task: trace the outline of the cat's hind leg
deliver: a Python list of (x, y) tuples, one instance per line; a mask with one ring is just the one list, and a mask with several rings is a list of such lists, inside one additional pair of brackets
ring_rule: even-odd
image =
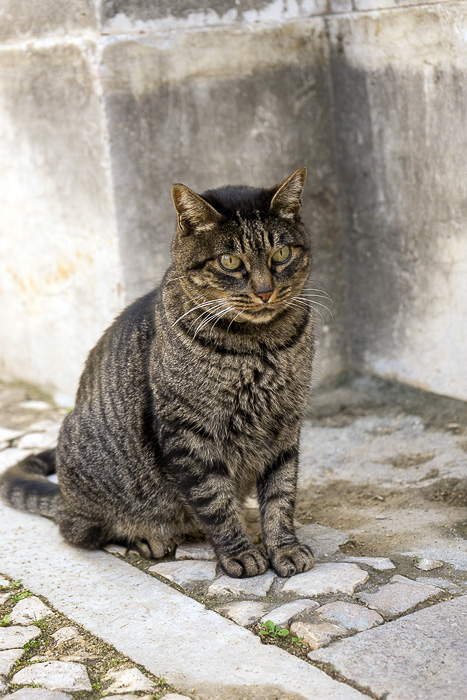
[(109, 542), (109, 538), (107, 528), (94, 517), (83, 514), (72, 513), (67, 511), (62, 511), (57, 518), (60, 531), (65, 540), (71, 544), (84, 549), (93, 550), (99, 549)]

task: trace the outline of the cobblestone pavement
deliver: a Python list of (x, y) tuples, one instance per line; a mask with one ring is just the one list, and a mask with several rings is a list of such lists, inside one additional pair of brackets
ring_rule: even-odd
[[(297, 527), (298, 537), (315, 551), (316, 565), (311, 571), (284, 580), (270, 571), (252, 579), (232, 579), (219, 572), (211, 546), (203, 542), (180, 545), (173, 556), (158, 562), (142, 560), (137, 553), (114, 544), (104, 553), (80, 553), (62, 543), (53, 523), (1, 508), (0, 532), (4, 546), (0, 559), (0, 695), (37, 700), (134, 696), (176, 698), (361, 698), (442, 700), (456, 693), (462, 698), (467, 686), (465, 647), (467, 636), (467, 570), (466, 523), (467, 441), (464, 404), (360, 380), (317, 396), (315, 414), (306, 423), (303, 433), (301, 484)], [(0, 389), (0, 471), (28, 453), (54, 445), (65, 409), (57, 408), (30, 388), (4, 384)], [(156, 661), (140, 653), (128, 640), (137, 615), (129, 600), (129, 590), (147, 590), (144, 606), (152, 612), (148, 599), (155, 600), (164, 646), (152, 630), (136, 626), (134, 636), (157, 646)], [(97, 584), (82, 592), (97, 570), (113, 584), (120, 581), (124, 603), (119, 613), (119, 629), (127, 629), (127, 636), (112, 628), (116, 611), (109, 612), (109, 632), (104, 612), (89, 605)], [(259, 520), (255, 500), (250, 498), (245, 513), (253, 536), (259, 538)], [(48, 585), (47, 562), (37, 555), (39, 549), (50, 558), (50, 581)], [(210, 656), (211, 669), (203, 669), (201, 652)], [(77, 564), (83, 583), (69, 573)], [(120, 589), (107, 597), (118, 606)], [(283, 669), (274, 676), (274, 663)], [(175, 686), (184, 696), (172, 694)]]

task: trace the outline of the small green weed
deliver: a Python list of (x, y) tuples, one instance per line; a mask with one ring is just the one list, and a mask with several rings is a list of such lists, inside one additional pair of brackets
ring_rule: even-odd
[[(267, 620), (262, 626), (259, 632), (261, 636), (273, 638), (282, 637), (286, 637), (290, 635), (290, 631), (287, 629), (279, 626), (275, 626), (271, 620)], [(303, 644), (303, 637), (290, 636), (289, 638), (291, 642), (301, 645)]]
[(33, 624), (43, 631), (45, 631), (47, 624), (45, 618), (41, 618), (43, 619), (35, 620)]
[(32, 593), (26, 590), (24, 590), (13, 596), (12, 600), (13, 602), (17, 602), (21, 600), (31, 596), (33, 594)]
[(40, 647), (41, 643), (39, 640), (35, 639), (33, 639), (26, 643), (23, 648), (26, 650), (36, 649), (36, 648)]
[(260, 630), (260, 635), (267, 637), (275, 638), (284, 636), (288, 636), (290, 633), (288, 629), (279, 626), (275, 626), (271, 620), (267, 620), (262, 626)]
[(11, 619), (10, 615), (5, 615), (1, 621), (0, 619), (0, 627), (6, 627), (10, 625), (11, 623)]
[(20, 588), (22, 585), (22, 581), (20, 580), (16, 580), (11, 583), (11, 586), (14, 588)]

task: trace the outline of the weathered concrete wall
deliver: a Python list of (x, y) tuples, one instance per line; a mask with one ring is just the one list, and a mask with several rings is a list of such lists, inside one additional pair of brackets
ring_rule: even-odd
[(353, 361), (361, 370), (393, 378), (442, 394), (467, 399), (467, 375), (465, 371), (467, 352), (467, 179), (464, 172), (467, 149), (467, 4), (453, 4), (339, 18), (329, 23), (340, 199), (345, 256), (350, 342)]
[(23, 1), (0, 0), (0, 159), (8, 164), (0, 189), (0, 372), (73, 393), (87, 352), (124, 303), (158, 283), (170, 259), (169, 246), (175, 224), (169, 185), (179, 180), (198, 190), (229, 183), (271, 185), (304, 163), (310, 167), (303, 212), (314, 238), (316, 286), (324, 284), (334, 300), (334, 322), (323, 324), (315, 370), (317, 382), (353, 366), (413, 383), (434, 391), (467, 399), (467, 387), (460, 370), (466, 322), (460, 296), (465, 293), (465, 179), (462, 174), (466, 103), (465, 96), (465, 2), (418, 3), (414, 0), (214, 0), (210, 2), (126, 0), (47, 0), (32, 8)]
[(87, 353), (121, 306), (123, 299), (109, 160), (106, 146), (102, 107), (93, 75), (93, 48), (92, 44), (54, 43), (27, 48), (16, 47), (0, 50), (0, 160), (2, 167), (0, 194), (0, 374), (56, 388), (73, 395), (77, 378)]

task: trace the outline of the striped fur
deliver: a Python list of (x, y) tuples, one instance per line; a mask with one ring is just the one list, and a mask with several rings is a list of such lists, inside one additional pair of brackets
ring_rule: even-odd
[[(265, 190), (230, 186), (198, 195), (180, 184), (172, 189), (179, 224), (173, 245), (174, 262), (159, 288), (134, 302), (122, 313), (91, 352), (82, 375), (73, 411), (64, 420), (56, 451), (29, 458), (7, 471), (0, 480), (0, 494), (9, 504), (27, 511), (56, 517), (63, 537), (74, 545), (94, 549), (112, 540), (136, 544), (145, 556), (159, 558), (186, 537), (203, 533), (213, 544), (222, 569), (231, 576), (252, 576), (265, 572), (269, 561), (278, 574), (286, 576), (309, 569), (314, 562), (310, 550), (296, 540), (293, 522), (296, 488), (300, 425), (310, 379), (313, 350), (313, 326), (308, 307), (292, 301), (304, 287), (312, 264), (308, 235), (298, 214), (306, 170), (302, 168), (280, 185)], [(264, 550), (255, 546), (247, 533), (241, 509), (245, 498), (256, 488), (261, 510)], [(218, 257), (226, 254), (240, 258), (242, 265), (238, 270), (224, 270)], [(289, 260), (275, 265), (271, 256), (280, 248), (291, 251)], [(45, 479), (56, 465), (60, 489)]]

